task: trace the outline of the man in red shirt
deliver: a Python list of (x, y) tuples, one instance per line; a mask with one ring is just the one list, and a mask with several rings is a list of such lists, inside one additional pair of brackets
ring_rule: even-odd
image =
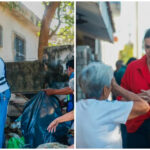
[[(150, 100), (150, 29), (148, 29), (144, 37), (144, 43), (146, 55), (141, 58), (141, 59), (134, 61), (130, 64), (129, 64), (125, 73), (123, 77), (121, 82), (121, 86), (128, 90), (133, 92), (137, 94), (142, 98), (146, 100)], [(127, 121), (126, 125), (127, 129), (127, 147), (130, 148), (150, 148), (150, 112), (147, 113), (136, 118), (131, 120)]]

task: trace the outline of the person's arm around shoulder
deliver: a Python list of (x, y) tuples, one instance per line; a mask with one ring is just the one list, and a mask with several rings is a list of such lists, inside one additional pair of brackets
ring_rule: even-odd
[(116, 83), (115, 79), (112, 79), (112, 90), (113, 90), (119, 95), (120, 95), (125, 98), (126, 101), (133, 101), (133, 106), (131, 111), (128, 117), (128, 120), (135, 118), (146, 113), (150, 110), (150, 107), (148, 103), (146, 103), (148, 102), (142, 99), (137, 95), (132, 92), (129, 91), (123, 88)]

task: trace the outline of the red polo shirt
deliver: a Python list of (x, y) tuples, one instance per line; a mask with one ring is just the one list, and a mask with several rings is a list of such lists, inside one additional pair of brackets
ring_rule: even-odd
[[(137, 94), (140, 93), (141, 93), (141, 89), (146, 90), (150, 89), (150, 70), (149, 72), (148, 67), (146, 61), (147, 60), (146, 55), (140, 59), (132, 62), (132, 63), (128, 65), (127, 69), (121, 81), (121, 86), (128, 90), (133, 92)], [(135, 132), (142, 124), (146, 119), (150, 118), (150, 110), (149, 112), (136, 118), (132, 119), (127, 121), (126, 125), (127, 129), (128, 132), (131, 133)]]

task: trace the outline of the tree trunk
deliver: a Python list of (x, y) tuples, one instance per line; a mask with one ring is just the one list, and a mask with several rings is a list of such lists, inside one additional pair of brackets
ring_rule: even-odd
[(46, 7), (43, 17), (41, 25), (40, 35), (39, 39), (38, 54), (38, 59), (41, 60), (42, 60), (44, 47), (48, 46), (49, 32), (49, 30), (50, 24), (55, 14), (55, 12), (57, 8), (58, 6), (59, 8), (60, 2), (50, 2), (50, 4)]

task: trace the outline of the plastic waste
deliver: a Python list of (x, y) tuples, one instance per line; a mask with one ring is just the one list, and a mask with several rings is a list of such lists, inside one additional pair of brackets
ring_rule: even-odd
[(39, 145), (44, 143), (57, 142), (64, 144), (67, 144), (67, 136), (68, 128), (66, 124), (64, 123), (62, 123), (58, 125), (55, 133), (49, 133), (47, 130), (48, 125), (56, 118), (62, 115), (60, 105), (58, 99), (54, 96), (48, 96), (44, 93), (46, 92), (41, 91), (30, 100), (26, 105), (23, 112), (21, 122), (21, 130), (23, 135), (25, 139), (25, 144), (29, 146), (26, 148), (35, 148)]
[(17, 129), (15, 128), (20, 129), (21, 127), (21, 122), (15, 122), (11, 124), (10, 128), (13, 129)]
[(21, 115), (14, 121), (16, 122), (20, 122), (22, 117), (22, 115)]
[(16, 148), (14, 149), (20, 148), (24, 148), (25, 142), (24, 141), (24, 137), (19, 138), (13, 137), (9, 139), (8, 142), (7, 148)]

